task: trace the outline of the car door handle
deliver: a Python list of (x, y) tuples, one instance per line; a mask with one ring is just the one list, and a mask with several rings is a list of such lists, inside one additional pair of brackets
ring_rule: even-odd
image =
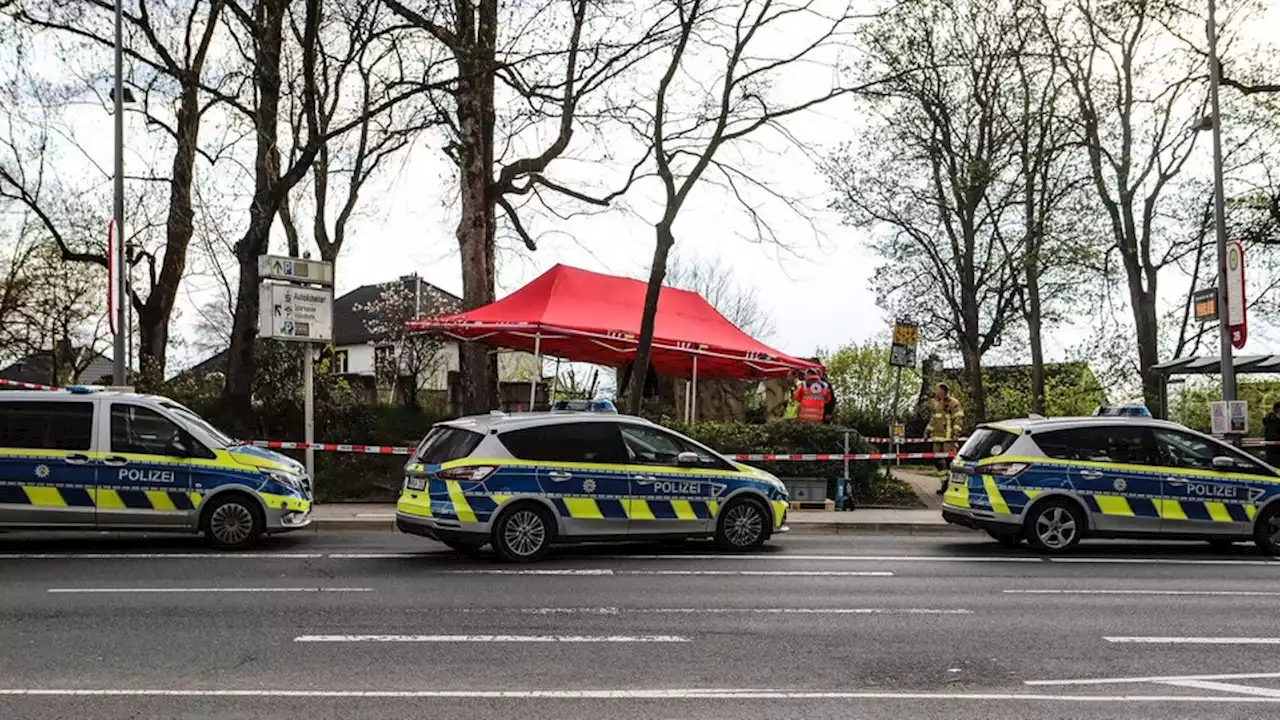
[(126, 465), (129, 461), (125, 458), (120, 456), (109, 456), (103, 459), (104, 464), (108, 466), (113, 466), (117, 467)]
[(1186, 485), (1189, 481), (1183, 478), (1169, 477), (1165, 477), (1164, 481), (1171, 484), (1180, 485)]
[(634, 475), (631, 479), (639, 484), (647, 485), (656, 482), (656, 476)]
[(554, 481), (561, 482), (572, 478), (572, 473), (560, 471), (553, 471), (548, 473), (548, 477)]
[(65, 460), (68, 464), (81, 465), (88, 463), (89, 459), (87, 455), (81, 454), (68, 454), (65, 458)]
[(1102, 472), (1093, 470), (1082, 470), (1080, 473), (1081, 477), (1088, 479), (1098, 479), (1102, 478), (1104, 474)]

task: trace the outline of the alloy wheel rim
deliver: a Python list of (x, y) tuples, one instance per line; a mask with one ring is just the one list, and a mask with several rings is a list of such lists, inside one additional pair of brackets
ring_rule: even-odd
[(215, 509), (210, 520), (210, 528), (211, 532), (217, 540), (223, 543), (232, 545), (241, 543), (248, 539), (253, 529), (254, 520), (251, 511), (246, 507), (237, 503), (230, 503), (222, 505)]
[(522, 510), (515, 513), (507, 523), (503, 534), (506, 545), (514, 554), (524, 557), (531, 556), (540, 550), (546, 541), (546, 527), (544, 521), (537, 513), (526, 510)]
[(751, 505), (743, 504), (731, 509), (725, 521), (725, 534), (732, 545), (740, 547), (748, 546), (755, 542), (763, 531), (763, 519), (759, 511)]
[(1280, 514), (1275, 514), (1270, 518), (1267, 526), (1270, 546), (1274, 549), (1280, 552)]
[(1036, 534), (1042, 544), (1051, 549), (1062, 549), (1069, 545), (1076, 537), (1077, 529), (1075, 518), (1067, 511), (1060, 507), (1053, 507), (1038, 515), (1036, 522)]

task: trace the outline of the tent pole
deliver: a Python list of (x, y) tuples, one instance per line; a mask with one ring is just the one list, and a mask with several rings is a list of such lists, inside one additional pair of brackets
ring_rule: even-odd
[(552, 383), (550, 393), (550, 405), (553, 407), (556, 399), (556, 392), (558, 388), (558, 380), (560, 365), (560, 358), (556, 356)]
[(691, 422), (696, 422), (697, 418), (697, 380), (698, 356), (694, 353), (693, 360), (693, 370), (692, 391), (690, 401), (691, 408), (690, 413)]
[(692, 395), (691, 392), (691, 379), (685, 379), (685, 400), (683, 410), (683, 417), (685, 422), (688, 423), (691, 421), (691, 408), (690, 403)]
[(535, 336), (534, 361), (533, 373), (531, 377), (531, 385), (529, 411), (531, 412), (535, 410), (536, 392), (537, 385), (541, 377), (541, 351), (540, 347), (541, 337), (539, 332)]

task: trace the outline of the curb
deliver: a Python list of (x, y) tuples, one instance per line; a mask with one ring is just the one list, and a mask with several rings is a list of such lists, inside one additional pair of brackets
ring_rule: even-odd
[[(856, 535), (879, 534), (936, 535), (968, 535), (977, 531), (949, 524), (931, 524), (896, 522), (881, 522), (877, 523), (790, 523), (790, 531), (785, 535)], [(355, 518), (351, 519), (315, 519), (308, 527), (292, 534), (305, 533), (356, 531), (395, 531), (394, 520)]]

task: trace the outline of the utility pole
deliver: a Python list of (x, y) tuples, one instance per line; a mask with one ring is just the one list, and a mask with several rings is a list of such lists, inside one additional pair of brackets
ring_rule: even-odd
[(1215, 217), (1218, 270), (1218, 308), (1220, 343), (1220, 359), (1222, 386), (1222, 401), (1229, 402), (1237, 399), (1237, 389), (1228, 317), (1227, 282), (1227, 245), (1225, 211), (1225, 197), (1221, 135), (1221, 120), (1219, 99), (1220, 69), (1217, 51), (1216, 0), (1208, 0), (1208, 11), (1207, 30), (1209, 51), (1211, 116), (1212, 124), (1213, 165), (1215, 200)]
[(114, 129), (114, 231), (117, 239), (113, 244), (113, 265), (116, 269), (116, 277), (107, 279), (113, 284), (111, 293), (117, 304), (112, 310), (115, 314), (115, 330), (113, 356), (113, 386), (123, 386), (127, 385), (126, 310), (129, 300), (125, 293), (127, 269), (125, 247), (127, 243), (124, 222), (124, 116), (122, 2), (116, 1), (114, 15), (115, 46)]

